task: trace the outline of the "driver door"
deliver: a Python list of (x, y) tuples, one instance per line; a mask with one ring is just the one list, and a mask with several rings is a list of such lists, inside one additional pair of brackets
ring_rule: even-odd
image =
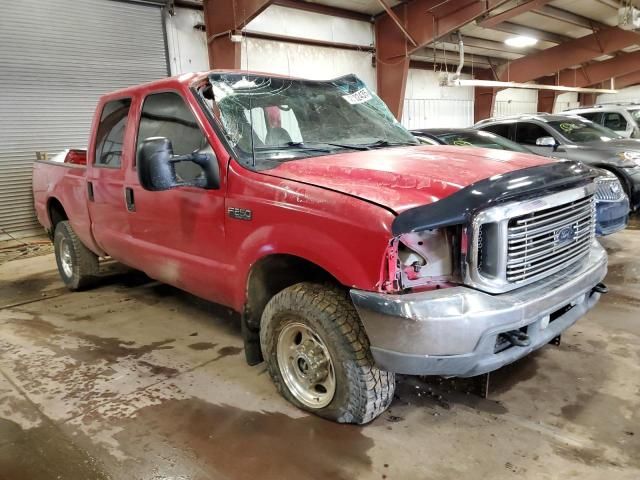
[[(224, 233), (224, 188), (213, 190), (190, 186), (182, 186), (164, 191), (149, 191), (141, 188), (135, 164), (128, 176), (128, 186), (131, 192), (130, 224), (138, 267), (152, 277), (213, 301), (222, 301), (216, 293), (222, 290), (217, 284), (224, 281), (224, 275), (219, 274), (225, 256)], [(210, 155), (210, 161), (218, 163), (214, 152), (189, 105), (178, 92), (170, 91), (150, 94), (141, 101), (135, 152), (136, 163), (141, 144), (149, 137), (165, 137), (171, 141), (174, 155), (186, 155), (192, 153), (206, 153)], [(175, 165), (177, 177), (186, 182), (191, 181), (204, 174), (202, 168), (191, 162), (180, 162)]]

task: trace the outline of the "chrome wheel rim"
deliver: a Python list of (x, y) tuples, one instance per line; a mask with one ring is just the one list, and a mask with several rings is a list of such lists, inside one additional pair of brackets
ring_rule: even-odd
[(336, 391), (335, 373), (332, 361), (327, 348), (316, 332), (308, 326), (298, 322), (293, 322), (286, 325), (279, 334), (277, 344), (277, 355), (278, 365), (284, 381), (289, 390), (297, 400), (308, 407), (317, 409), (325, 407), (332, 401)]
[(71, 250), (69, 243), (64, 237), (60, 243), (60, 262), (64, 273), (66, 277), (72, 277), (73, 273), (73, 268)]

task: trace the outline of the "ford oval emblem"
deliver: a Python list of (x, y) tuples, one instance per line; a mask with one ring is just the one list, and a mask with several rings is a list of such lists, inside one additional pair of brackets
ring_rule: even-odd
[(570, 227), (565, 227), (560, 229), (556, 231), (556, 245), (563, 245), (572, 241), (575, 236), (575, 232), (573, 226), (568, 226)]

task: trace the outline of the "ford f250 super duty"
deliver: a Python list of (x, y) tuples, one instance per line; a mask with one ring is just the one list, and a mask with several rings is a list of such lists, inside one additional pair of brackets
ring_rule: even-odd
[(384, 411), (393, 399), (396, 374), (472, 376), (495, 370), (552, 341), (596, 304), (606, 287), (601, 283), (607, 271), (606, 253), (595, 240), (594, 179), (599, 173), (576, 161), (551, 161), (523, 153), (473, 148), (422, 145), (394, 119), (382, 101), (353, 75), (329, 81), (313, 81), (250, 73), (215, 71), (170, 78), (104, 95), (98, 103), (85, 158), (82, 151), (70, 150), (66, 162), (37, 161), (34, 168), (33, 185), (37, 217), (53, 239), (59, 273), (70, 290), (87, 288), (98, 273), (99, 259), (107, 256), (169, 284), (240, 312), (246, 358), (251, 365), (264, 360), (279, 392), (298, 407), (339, 422), (366, 423)]

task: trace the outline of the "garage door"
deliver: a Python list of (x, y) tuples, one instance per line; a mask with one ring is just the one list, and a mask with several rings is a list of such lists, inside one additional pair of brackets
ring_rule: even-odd
[(165, 77), (168, 72), (161, 8), (150, 4), (105, 0), (21, 0), (3, 2), (0, 18), (0, 237), (23, 236), (40, 231), (33, 212), (31, 189), (32, 164), (37, 151), (47, 152), (50, 157), (67, 147), (86, 147), (93, 110), (101, 94), (120, 88)]

